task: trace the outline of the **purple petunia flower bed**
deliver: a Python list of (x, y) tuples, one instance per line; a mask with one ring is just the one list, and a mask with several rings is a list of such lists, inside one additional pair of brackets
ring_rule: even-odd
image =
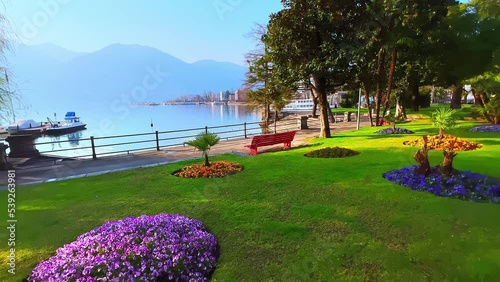
[(481, 202), (500, 203), (500, 185), (499, 181), (477, 173), (473, 173), (468, 171), (458, 172), (450, 177), (442, 176), (436, 167), (433, 168), (431, 174), (427, 177), (416, 173), (418, 166), (413, 166), (384, 173), (383, 177), (390, 181), (410, 188), (417, 191), (422, 191), (431, 193), (437, 196), (455, 198), (477, 202)]
[(500, 132), (500, 125), (488, 125), (484, 126), (477, 126), (470, 129), (471, 132)]
[(382, 129), (374, 133), (381, 134), (413, 134), (414, 132), (410, 130), (403, 128), (398, 128), (400, 127), (392, 128), (393, 127), (389, 128)]
[(202, 222), (179, 215), (167, 214), (161, 214), (153, 216), (128, 217), (117, 221), (110, 221), (99, 227), (78, 237), (75, 241), (58, 249), (55, 255), (47, 260), (39, 263), (32, 272), (27, 281), (208, 281), (215, 268), (218, 255), (218, 245), (215, 236), (205, 230)]

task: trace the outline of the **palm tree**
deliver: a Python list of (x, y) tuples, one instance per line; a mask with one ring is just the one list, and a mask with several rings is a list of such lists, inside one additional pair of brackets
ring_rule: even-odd
[(443, 139), (445, 130), (449, 129), (455, 126), (458, 118), (456, 117), (457, 110), (448, 108), (437, 108), (436, 111), (432, 113), (432, 119), (433, 125), (437, 126), (439, 129), (439, 137)]
[(212, 148), (210, 147), (214, 146), (219, 143), (220, 139), (216, 134), (208, 132), (202, 132), (197, 135), (195, 139), (184, 143), (187, 145), (192, 146), (199, 150), (200, 151), (202, 151), (202, 156), (205, 157), (204, 164), (206, 166), (210, 166), (209, 160), (208, 157), (208, 151)]

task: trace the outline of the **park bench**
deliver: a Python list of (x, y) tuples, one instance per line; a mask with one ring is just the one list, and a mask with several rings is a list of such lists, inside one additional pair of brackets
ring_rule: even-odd
[(244, 146), (250, 148), (250, 155), (257, 155), (257, 148), (259, 147), (273, 145), (283, 143), (285, 150), (291, 148), (291, 142), (292, 142), (297, 131), (291, 131), (287, 132), (273, 134), (259, 135), (253, 137), (250, 145), (246, 145)]

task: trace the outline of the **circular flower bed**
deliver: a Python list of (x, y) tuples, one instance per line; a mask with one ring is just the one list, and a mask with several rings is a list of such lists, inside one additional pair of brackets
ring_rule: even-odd
[(457, 173), (449, 177), (442, 176), (436, 167), (432, 168), (430, 176), (418, 175), (416, 172), (419, 167), (415, 165), (410, 167), (391, 171), (383, 174), (383, 177), (390, 181), (410, 188), (417, 191), (423, 191), (431, 193), (437, 196), (455, 198), (480, 202), (485, 202), (500, 203), (500, 184), (497, 180), (491, 179), (483, 175), (466, 171)]
[[(437, 136), (429, 136), (428, 139), (427, 148), (433, 150), (440, 150), (445, 148), (448, 149), (453, 149), (453, 151), (468, 151), (477, 149), (482, 147), (482, 145), (468, 141), (464, 139), (449, 135), (443, 137)], [(409, 145), (413, 146), (422, 147), (424, 142), (422, 138), (411, 141), (406, 141), (402, 144)]]
[(489, 125), (485, 126), (477, 126), (470, 129), (471, 132), (500, 132), (500, 125)]
[(209, 166), (205, 166), (201, 164), (195, 164), (186, 166), (180, 170), (173, 173), (173, 175), (183, 178), (219, 178), (223, 177), (243, 171), (243, 166), (239, 163), (224, 161), (218, 161), (216, 162), (211, 162)]
[(413, 134), (414, 132), (410, 130), (403, 128), (398, 128), (400, 127), (394, 128), (390, 127), (392, 128), (388, 128), (382, 129), (374, 133), (381, 134)]
[(347, 148), (335, 147), (326, 147), (328, 148), (324, 148), (317, 150), (315, 150), (305, 154), (304, 156), (308, 157), (317, 158), (340, 158), (353, 156), (359, 154), (359, 152)]
[(153, 216), (129, 217), (116, 221), (110, 221), (99, 227), (78, 237), (75, 241), (58, 249), (56, 255), (37, 264), (27, 281), (207, 281), (215, 269), (218, 253), (217, 241), (215, 236), (205, 230), (202, 222), (179, 215), (164, 214)]

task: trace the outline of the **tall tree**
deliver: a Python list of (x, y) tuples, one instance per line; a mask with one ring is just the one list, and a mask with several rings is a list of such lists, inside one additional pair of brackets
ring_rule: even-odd
[(320, 137), (330, 138), (331, 134), (328, 118), (330, 109), (326, 95), (336, 86), (342, 85), (348, 80), (352, 70), (352, 64), (347, 55), (350, 49), (354, 48), (352, 43), (355, 39), (355, 26), (362, 20), (362, 16), (365, 10), (365, 1), (331, 1), (309, 0), (283, 0), (284, 9), (272, 15), (268, 27), (268, 35), (266, 43), (270, 50), (271, 57), (277, 72), (284, 79), (290, 81), (309, 81), (313, 91), (317, 97), (320, 107), (320, 114), (321, 128)]
[(9, 27), (9, 23), (5, 17), (0, 14), (0, 122), (9, 122), (11, 116), (14, 116), (14, 112), (15, 110), (13, 106), (14, 102), (18, 97), (12, 90), (11, 83), (9, 80), (7, 65), (4, 54), (9, 48), (8, 33), (10, 29)]
[(449, 28), (445, 38), (446, 50), (444, 54), (444, 65), (441, 79), (442, 79), (445, 85), (454, 85), (454, 90), (451, 103), (451, 108), (460, 108), (463, 90), (464, 81), (473, 77), (494, 69), (495, 65), (498, 66), (498, 62), (500, 54), (500, 19), (498, 13), (498, 1), (486, 1), (474, 0), (467, 3), (458, 5), (450, 8), (447, 20)]

